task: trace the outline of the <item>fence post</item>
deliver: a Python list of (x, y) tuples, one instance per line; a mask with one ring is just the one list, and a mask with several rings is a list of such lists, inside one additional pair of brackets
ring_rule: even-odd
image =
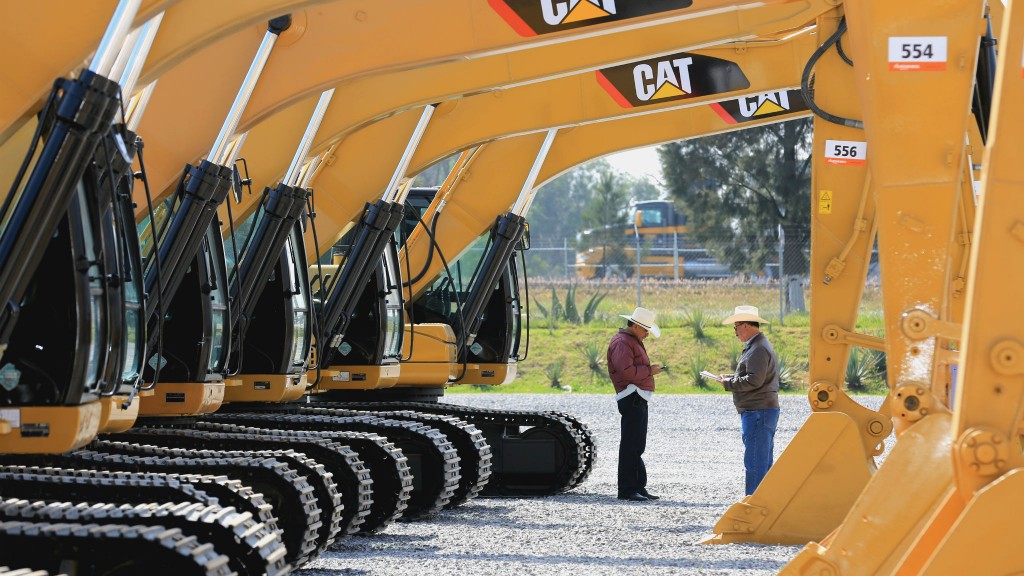
[(568, 254), (567, 238), (563, 237), (563, 259), (566, 277), (567, 279), (571, 279), (572, 277), (570, 273)]
[(779, 242), (778, 247), (778, 266), (777, 273), (779, 284), (779, 323), (780, 327), (784, 325), (785, 299), (785, 284), (783, 281), (783, 259), (785, 240), (784, 230), (780, 223), (778, 227)]
[(635, 272), (637, 291), (637, 307), (642, 306), (641, 295), (641, 256), (640, 235), (635, 221), (634, 223), (634, 233), (636, 241), (636, 274)]
[(678, 231), (673, 231), (673, 254), (674, 276), (674, 280), (678, 282), (680, 278), (679, 269), (679, 256), (678, 235)]

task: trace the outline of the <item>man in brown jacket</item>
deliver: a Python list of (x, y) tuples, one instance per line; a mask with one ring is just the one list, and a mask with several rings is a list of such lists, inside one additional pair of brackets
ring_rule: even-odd
[(742, 437), (744, 445), (745, 492), (748, 496), (754, 492), (773, 464), (774, 440), (780, 413), (778, 362), (777, 357), (770, 343), (760, 331), (760, 324), (768, 322), (760, 317), (758, 309), (753, 306), (737, 306), (732, 315), (724, 320), (723, 324), (732, 324), (737, 337), (744, 345), (735, 374), (722, 374), (719, 378), (725, 389), (732, 392), (734, 404), (741, 417)]
[(619, 330), (613, 337), (606, 352), (609, 375), (615, 389), (618, 408), (621, 418), (621, 434), (618, 467), (618, 499), (639, 502), (659, 499), (646, 490), (647, 479), (645, 466), (642, 457), (645, 450), (648, 424), (648, 403), (651, 399), (655, 388), (653, 375), (663, 372), (663, 366), (651, 365), (643, 341), (650, 333), (659, 338), (660, 330), (655, 323), (655, 313), (638, 306), (630, 316), (620, 315), (627, 319), (627, 327)]

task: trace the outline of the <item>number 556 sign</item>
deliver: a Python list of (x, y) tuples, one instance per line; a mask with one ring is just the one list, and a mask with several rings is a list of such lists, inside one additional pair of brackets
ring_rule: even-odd
[(920, 37), (889, 37), (888, 42), (888, 62), (890, 71), (945, 71), (947, 60), (947, 37), (940, 37), (922, 36)]
[(866, 154), (867, 142), (858, 141), (826, 140), (825, 151), (825, 163), (835, 165), (849, 165), (860, 166), (865, 165), (867, 159)]

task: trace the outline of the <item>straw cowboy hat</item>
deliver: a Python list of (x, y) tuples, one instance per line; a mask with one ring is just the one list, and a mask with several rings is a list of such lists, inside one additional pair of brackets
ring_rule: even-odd
[(637, 307), (631, 315), (619, 315), (646, 329), (657, 338), (660, 337), (660, 329), (655, 323), (655, 313), (645, 308)]
[(722, 323), (725, 325), (732, 324), (736, 322), (748, 322), (769, 323), (769, 321), (764, 319), (759, 316), (758, 308), (754, 306), (741, 305), (734, 308), (734, 314), (726, 318)]

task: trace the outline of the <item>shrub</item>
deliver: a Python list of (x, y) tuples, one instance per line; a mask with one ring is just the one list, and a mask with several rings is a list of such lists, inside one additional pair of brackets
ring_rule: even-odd
[(704, 357), (702, 349), (690, 358), (687, 368), (691, 383), (697, 388), (710, 391), (711, 387), (707, 378), (700, 373), (707, 369), (707, 363)]
[(575, 295), (576, 287), (575, 283), (568, 286), (565, 298), (564, 315), (565, 320), (573, 324), (580, 324), (581, 320), (577, 309)]
[(551, 387), (565, 391), (571, 391), (571, 387), (561, 384), (560, 378), (564, 361), (561, 358), (557, 359), (545, 369), (545, 373), (547, 376)]
[(603, 349), (596, 342), (589, 342), (581, 347), (586, 361), (590, 376), (590, 381), (593, 383), (595, 376), (601, 381), (607, 380), (607, 373), (602, 365), (603, 353)]
[(588, 301), (585, 307), (583, 318), (583, 324), (589, 324), (594, 318), (596, 313), (596, 309), (603, 299), (607, 296), (607, 292), (597, 292)]
[(858, 348), (852, 348), (849, 357), (847, 364), (845, 377), (847, 389), (854, 392), (862, 392), (867, 391), (870, 385), (871, 381), (877, 381), (879, 375), (877, 363), (879, 357), (870, 350), (862, 350)]
[(800, 383), (796, 379), (796, 374), (805, 368), (796, 361), (787, 353), (784, 352), (778, 355), (778, 362), (779, 384), (780, 390), (791, 391), (800, 387)]
[(735, 339), (731, 341), (730, 346), (727, 352), (728, 356), (729, 364), (731, 370), (735, 371), (738, 366), (740, 358), (741, 358), (743, 345), (740, 341)]
[(709, 338), (705, 331), (707, 324), (707, 319), (702, 309), (693, 309), (685, 314), (683, 320), (684, 324), (692, 330), (695, 337), (699, 342), (707, 342)]

